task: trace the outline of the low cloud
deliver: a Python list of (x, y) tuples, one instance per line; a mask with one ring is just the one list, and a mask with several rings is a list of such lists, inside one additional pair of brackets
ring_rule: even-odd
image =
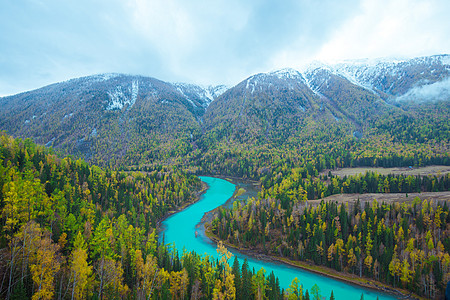
[(181, 81), (204, 84), (235, 84), (253, 74), (286, 67), (298, 68), (313, 59), (324, 60), (398, 55), (402, 56), (430, 55), (445, 52), (450, 48), (448, 13), (450, 6), (449, 0), (352, 0), (332, 1), (288, 0), (280, 2), (268, 0), (222, 0), (212, 1), (192, 0), (188, 1), (176, 0), (157, 1), (153, 0), (23, 0), (19, 1), (4, 1), (0, 10), (0, 95), (7, 95), (75, 77), (99, 73), (114, 72), (151, 76), (166, 81)]
[(407, 101), (422, 102), (433, 101), (431, 102), (438, 101), (450, 101), (450, 77), (435, 83), (412, 88), (405, 94), (401, 96), (396, 98), (397, 101)]

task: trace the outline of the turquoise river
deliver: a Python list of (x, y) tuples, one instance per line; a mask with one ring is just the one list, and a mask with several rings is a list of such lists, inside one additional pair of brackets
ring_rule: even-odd
[[(162, 222), (162, 230), (160, 237), (164, 235), (165, 243), (173, 243), (180, 252), (184, 248), (188, 251), (194, 251), (200, 254), (206, 254), (217, 257), (216, 246), (199, 228), (199, 223), (205, 213), (223, 204), (232, 197), (235, 190), (235, 185), (225, 180), (211, 177), (200, 177), (201, 180), (208, 184), (209, 188), (199, 201), (191, 205), (185, 209), (177, 213), (172, 215)], [(281, 287), (286, 289), (296, 276), (299, 280), (303, 287), (310, 290), (315, 283), (320, 287), (321, 295), (328, 300), (332, 289), (336, 299), (360, 299), (362, 294), (364, 294), (364, 299), (395, 299), (395, 297), (385, 293), (363, 288), (359, 286), (350, 284), (285, 264), (276, 262), (259, 260), (229, 249), (238, 259), (241, 264), (247, 258), (250, 268), (257, 270), (264, 268), (267, 276), (273, 271), (275, 275), (279, 278)], [(196, 237), (196, 231), (198, 231), (198, 236)], [(232, 257), (231, 262), (235, 259)]]

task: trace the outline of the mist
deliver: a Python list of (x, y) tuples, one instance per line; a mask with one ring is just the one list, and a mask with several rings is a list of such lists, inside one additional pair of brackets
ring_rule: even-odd
[(430, 84), (412, 88), (405, 94), (401, 96), (396, 98), (396, 101), (406, 101), (423, 102), (427, 102), (446, 101), (450, 100), (450, 78), (443, 79), (444, 80)]

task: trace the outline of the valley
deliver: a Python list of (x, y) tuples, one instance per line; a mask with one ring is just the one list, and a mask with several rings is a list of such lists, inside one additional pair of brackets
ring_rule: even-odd
[[(299, 270), (295, 267), (245, 256), (230, 248), (244, 249), (248, 253), (297, 266), (351, 282), (409, 293), (412, 297), (435, 298), (441, 296), (450, 277), (450, 150), (450, 96), (445, 84), (450, 76), (449, 54), (401, 60), (350, 61), (333, 64), (310, 64), (302, 70), (286, 69), (252, 75), (233, 86), (172, 83), (149, 77), (119, 74), (101, 74), (73, 79), (0, 99), (0, 193), (1, 227), (0, 244), (4, 259), (0, 264), (0, 298), (30, 298), (38, 293), (64, 298), (111, 298), (200, 299), (223, 298), (231, 299), (303, 297), (310, 295), (328, 297), (373, 299), (391, 296)], [(205, 212), (215, 209), (203, 220), (209, 234), (219, 242), (213, 244), (198, 225)], [(229, 259), (232, 252), (240, 263)], [(238, 189), (229, 181), (241, 182)], [(164, 231), (156, 231), (161, 222)]]
[[(233, 256), (229, 261), (233, 261), (236, 259), (241, 262), (247, 260), (250, 268), (258, 269), (263, 268), (267, 274), (274, 272), (280, 280), (280, 287), (288, 289), (293, 277), (301, 278), (305, 289), (311, 290), (312, 286), (316, 283), (321, 289), (321, 294), (326, 295), (330, 294), (332, 289), (337, 299), (358, 298), (363, 292), (365, 299), (393, 299), (395, 298), (386, 292), (390, 289), (380, 289), (376, 292), (374, 283), (366, 283), (353, 279), (347, 278), (343, 280), (335, 273), (331, 276), (330, 270), (324, 272), (318, 269), (309, 267), (305, 265), (297, 265), (294, 262), (280, 263), (284, 261), (275, 257), (266, 257), (257, 252), (236, 250), (234, 247), (229, 247)], [(207, 254), (217, 258), (216, 246), (208, 237), (212, 233), (205, 233), (198, 224), (202, 215), (219, 205), (224, 204), (231, 196), (235, 189), (234, 185), (221, 179), (208, 177), (200, 177), (202, 181), (206, 182), (210, 189), (205, 193), (201, 200), (194, 205), (176, 215), (172, 216), (162, 223), (164, 238), (166, 243), (172, 243), (179, 248)], [(357, 283), (361, 288), (344, 282), (353, 283)], [(313, 271), (319, 275), (309, 272), (307, 270)], [(393, 295), (402, 295), (398, 292)], [(181, 228), (179, 224), (185, 224)], [(326, 275), (329, 277), (319, 276), (320, 275)], [(298, 268), (292, 268), (293, 265)], [(195, 232), (199, 233), (197, 236)]]

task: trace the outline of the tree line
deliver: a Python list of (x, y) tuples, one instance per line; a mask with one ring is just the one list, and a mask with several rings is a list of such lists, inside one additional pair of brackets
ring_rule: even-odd
[(398, 175), (392, 174), (384, 175), (369, 171), (363, 174), (342, 177), (332, 175), (330, 171), (328, 175), (325, 174), (315, 177), (307, 175), (309, 173), (301, 168), (291, 169), (289, 176), (278, 176), (274, 178), (267, 177), (261, 178), (261, 191), (260, 196), (263, 198), (274, 197), (282, 200), (282, 203), (292, 200), (295, 194), (299, 200), (306, 200), (321, 199), (330, 195), (339, 194), (357, 193), (361, 194), (368, 193), (409, 193), (432, 192), (448, 191), (450, 188), (450, 174), (421, 176), (406, 175), (402, 174)]
[(291, 287), (285, 290), (281, 288), (277, 277), (264, 271), (251, 269), (245, 260), (241, 267), (236, 257), (231, 265), (231, 255), (223, 245), (219, 243), (217, 258), (184, 251), (180, 253), (174, 246), (159, 243), (155, 227), (157, 222), (170, 211), (193, 199), (201, 188), (199, 179), (174, 168), (159, 167), (146, 173), (134, 172), (120, 172), (89, 165), (81, 160), (74, 160), (70, 157), (60, 158), (44, 147), (36, 145), (29, 140), (14, 139), (2, 133), (0, 137), (0, 193), (1, 229), (0, 266), (0, 297), (6, 299), (232, 299), (283, 299), (288, 296), (292, 299), (317, 299), (321, 294), (318, 285), (307, 291), (295, 278)]
[(326, 266), (339, 271), (375, 279), (393, 286), (400, 286), (417, 294), (430, 298), (435, 298), (444, 293), (446, 284), (450, 279), (450, 231), (448, 227), (450, 220), (449, 208), (447, 202), (441, 203), (434, 201), (421, 200), (417, 197), (412, 202), (380, 203), (375, 200), (363, 203), (357, 200), (353, 203), (321, 202), (317, 207), (300, 201), (290, 201), (283, 207), (281, 199), (269, 198), (251, 199), (247, 202), (236, 202), (231, 209), (220, 208), (210, 225), (213, 233), (226, 242), (241, 247), (255, 249), (266, 254), (302, 261), (311, 261), (318, 265)]

